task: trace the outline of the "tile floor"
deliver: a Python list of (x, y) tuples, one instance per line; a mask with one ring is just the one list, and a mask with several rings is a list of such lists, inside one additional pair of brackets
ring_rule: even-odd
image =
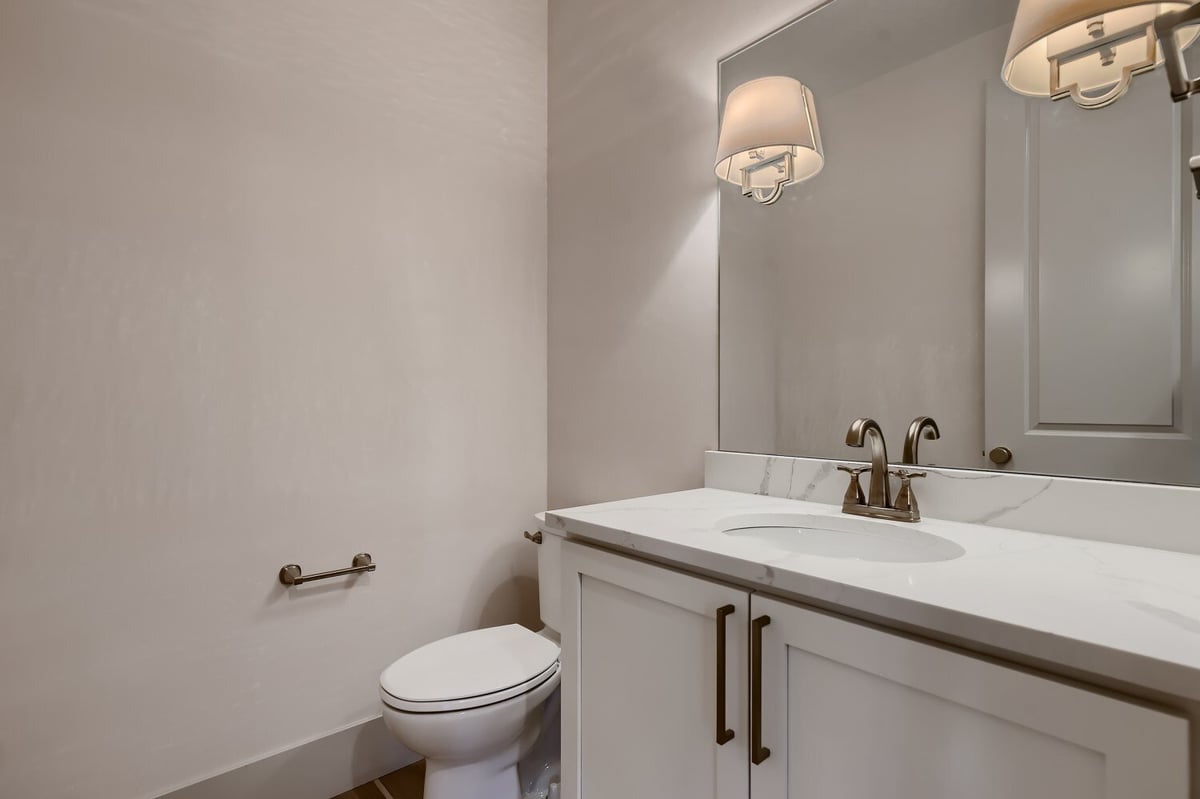
[(423, 799), (424, 762), (421, 761), (410, 766), (382, 777), (376, 780), (339, 795), (332, 799)]

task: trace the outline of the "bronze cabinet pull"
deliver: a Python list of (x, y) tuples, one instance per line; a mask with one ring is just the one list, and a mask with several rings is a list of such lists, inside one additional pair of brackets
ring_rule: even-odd
[(716, 612), (716, 626), (717, 639), (716, 654), (717, 660), (716, 667), (716, 744), (723, 746), (735, 737), (734, 731), (726, 727), (727, 721), (726, 717), (727, 647), (727, 618), (735, 612), (735, 606), (731, 604), (718, 608)]
[(763, 629), (771, 623), (770, 617), (765, 615), (751, 621), (751, 679), (752, 727), (751, 758), (753, 765), (760, 765), (771, 755), (770, 748), (762, 746), (762, 647)]

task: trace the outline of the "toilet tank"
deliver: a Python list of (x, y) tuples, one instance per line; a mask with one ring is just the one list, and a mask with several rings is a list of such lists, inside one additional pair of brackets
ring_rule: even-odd
[(548, 530), (544, 522), (544, 514), (537, 514), (538, 527), (542, 535), (542, 543), (538, 548), (538, 578), (540, 613), (542, 623), (557, 634), (562, 630), (561, 561), (563, 536), (561, 532)]

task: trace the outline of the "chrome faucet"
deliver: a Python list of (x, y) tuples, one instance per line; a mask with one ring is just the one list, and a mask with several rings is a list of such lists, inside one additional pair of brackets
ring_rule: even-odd
[[(897, 521), (912, 522), (920, 521), (919, 507), (911, 486), (911, 479), (925, 477), (926, 473), (904, 469), (890, 470), (887, 457), (886, 444), (882, 430), (875, 420), (863, 417), (854, 421), (848, 430), (846, 441), (848, 446), (862, 448), (870, 441), (871, 467), (842, 465), (836, 468), (851, 475), (850, 484), (843, 499), (843, 513)], [(901, 490), (893, 504), (889, 474), (895, 476), (901, 481)], [(868, 494), (865, 498), (860, 483), (860, 475), (869, 469), (870, 481)], [(926, 427), (920, 424), (917, 434)], [(936, 422), (932, 429), (936, 430)]]
[(908, 465), (915, 465), (919, 464), (918, 455), (918, 448), (919, 442), (922, 437), (926, 440), (940, 440), (940, 430), (935, 420), (928, 416), (918, 416), (909, 426), (905, 440), (902, 463)]

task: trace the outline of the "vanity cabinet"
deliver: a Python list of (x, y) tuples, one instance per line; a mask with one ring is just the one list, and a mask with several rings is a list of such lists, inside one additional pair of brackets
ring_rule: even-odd
[[(680, 798), (695, 799), (746, 799), (749, 795), (747, 776), (748, 673), (747, 624), (751, 597), (745, 591), (568, 543), (563, 546), (564, 604), (562, 706), (564, 795), (597, 799)], [(734, 731), (732, 738), (717, 746), (717, 727)]]
[(1054, 680), (754, 594), (751, 604), (753, 620), (770, 619), (761, 632), (762, 738), (772, 755), (750, 770), (754, 797), (941, 799), (1187, 799), (1187, 723), (1183, 719)]
[(801, 799), (1186, 799), (1188, 795), (1188, 731), (1185, 719), (1098, 692), (632, 558), (569, 543), (564, 546), (563, 715), (563, 789), (568, 799), (611, 799), (615, 797)]

